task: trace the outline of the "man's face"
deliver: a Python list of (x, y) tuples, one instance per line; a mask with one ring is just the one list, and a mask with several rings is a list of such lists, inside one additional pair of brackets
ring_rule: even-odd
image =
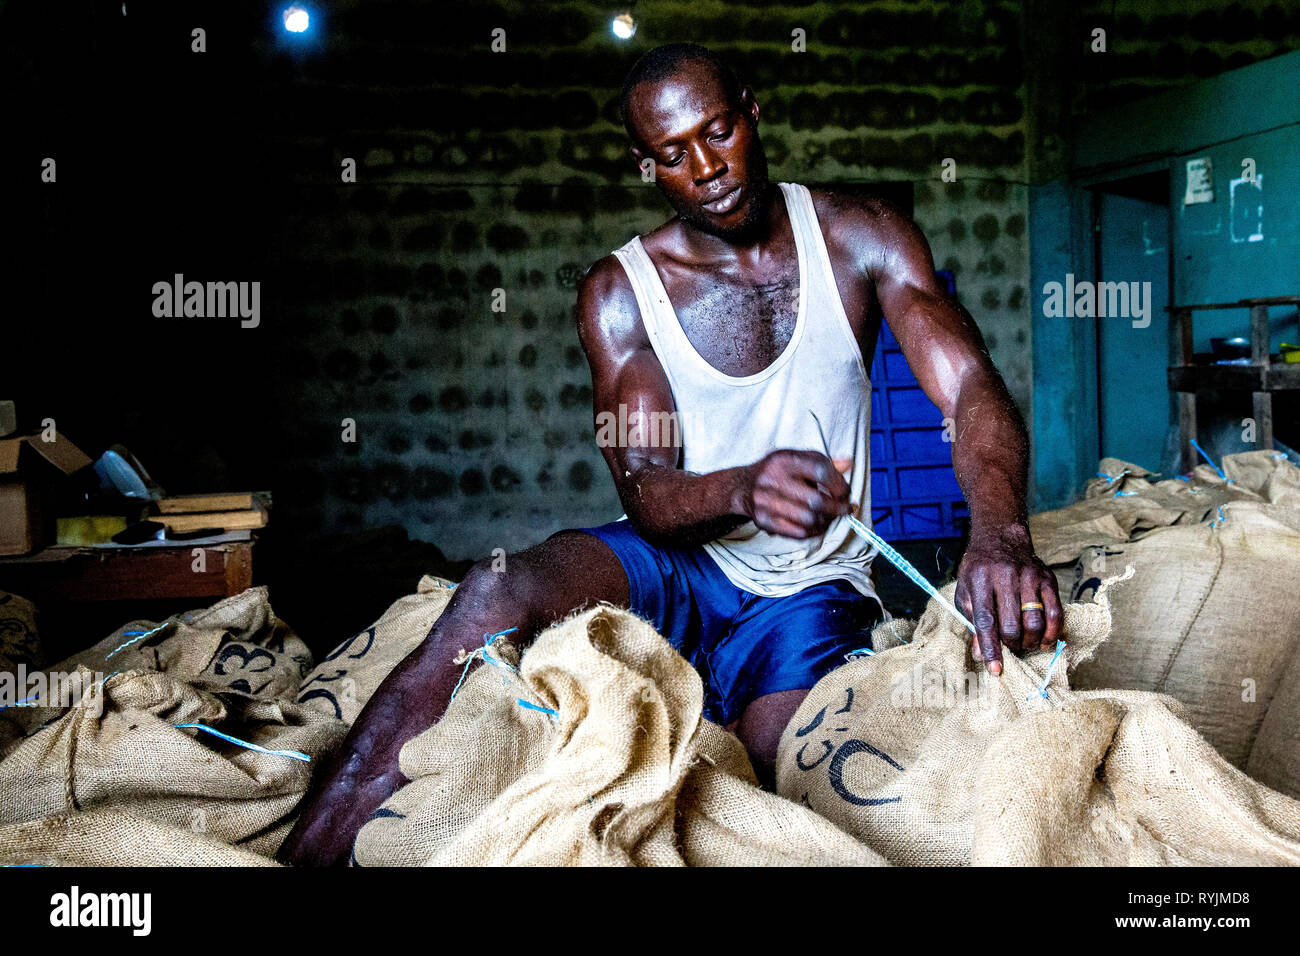
[(767, 199), (768, 176), (767, 161), (756, 129), (759, 108), (746, 88), (739, 103), (729, 103), (721, 83), (708, 63), (687, 60), (670, 79), (636, 86), (629, 100), (629, 113), (640, 144), (631, 150), (638, 161), (654, 159), (656, 184), (679, 217), (701, 231), (735, 243), (752, 241), (761, 225)]

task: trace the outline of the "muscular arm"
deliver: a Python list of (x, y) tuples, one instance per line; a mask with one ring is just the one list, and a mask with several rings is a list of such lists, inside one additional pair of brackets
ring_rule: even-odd
[[(592, 371), (597, 439), (629, 519), (645, 538), (684, 547), (713, 540), (752, 518), (762, 529), (800, 539), (822, 532), (832, 518), (847, 511), (848, 486), (826, 457), (814, 453), (779, 451), (756, 463), (700, 475), (680, 470), (681, 447), (673, 397), (668, 380), (648, 338), (633, 291), (619, 262), (612, 256), (596, 262), (582, 283), (577, 306), (578, 332)], [(626, 408), (627, 442), (623, 442), (617, 428), (602, 427), (606, 422), (619, 420), (620, 405)], [(655, 422), (672, 422), (672, 428), (651, 428)]]
[[(862, 267), (872, 282), (882, 311), (924, 391), (952, 424), (954, 473), (971, 509), (971, 537), (958, 578), (958, 601), (977, 628), (976, 652), (1000, 673), (999, 639), (1014, 651), (1034, 650), (1057, 639), (1061, 615), (1054, 577), (1035, 556), (1027, 525), (1026, 503), (1028, 439), (1023, 420), (990, 358), (982, 337), (969, 312), (939, 288), (928, 244), (916, 224), (883, 203), (862, 214), (856, 229)], [(1021, 612), (1021, 603), (1041, 602), (1045, 610)]]

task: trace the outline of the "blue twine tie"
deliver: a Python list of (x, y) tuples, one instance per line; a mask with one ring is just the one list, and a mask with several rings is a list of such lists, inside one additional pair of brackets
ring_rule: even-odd
[[(484, 646), (476, 650), (467, 657), (459, 679), (449, 699), (449, 703), (454, 700), (465, 680), (470, 666), (475, 658), (479, 657), (487, 663), (518, 675), (519, 670), (507, 662), (496, 658), (487, 653), (487, 649), (499, 638), (507, 634), (517, 631), (519, 627), (515, 626), (491, 635), (484, 634)], [(532, 703), (522, 698), (517, 698), (516, 702), (519, 706), (544, 713), (554, 718), (558, 716), (558, 711), (541, 705)]]
[(517, 625), (508, 629), (490, 635), (484, 634), (484, 648), (477, 649), (466, 658), (462, 672), (449, 699), (449, 703), (453, 700), (464, 682), (471, 664), (475, 657), (480, 657), (487, 662), (506, 669), (516, 673), (515, 669), (505, 662), (491, 657), (486, 651), (496, 639), (518, 630)]
[(271, 750), (226, 734), (220, 731), (202, 724), (179, 724), (174, 726), (178, 729), (193, 729), (202, 730), (214, 735), (226, 741), (257, 752), (271, 755), (287, 757), (309, 763), (311, 759), (309, 755), (297, 751), (283, 750)]
[(853, 514), (843, 516), (851, 527), (876, 547), (878, 553), (900, 570), (907, 577), (920, 587), (972, 633), (976, 631), (974, 625), (946, 598), (909, 562), (897, 551)]
[[(22, 706), (31, 701), (39, 697), (39, 690), (38, 692), (13, 704), (0, 706), (0, 711), (15, 706)], [(115, 670), (104, 677), (97, 683), (101, 688), (108, 679), (122, 672), (119, 670)], [(48, 722), (40, 728), (38, 730), (48, 726), (50, 722)], [(38, 703), (32, 706), (40, 706)]]
[(105, 655), (105, 660), (107, 660), (123, 649), (145, 638), (162, 630), (172, 624), (177, 623), (169, 619), (151, 630), (145, 631), (124, 631), (122, 636), (129, 636), (136, 635), (130, 640), (125, 642)]
[(23, 706), (38, 697), (39, 697), (39, 690), (38, 692), (24, 699), (16, 701), (12, 704), (0, 706), (0, 711), (1, 711), (10, 707)]
[[(1063, 640), (1057, 640), (1055, 652), (1048, 666), (1041, 684), (1037, 691), (1037, 695), (1044, 700), (1049, 700), (1047, 689), (1055, 667), (1066, 645)], [(1026, 696), (1026, 701), (1034, 698), (1035, 694), (1031, 694)]]
[(517, 698), (517, 704), (527, 709), (543, 712), (553, 717), (558, 717), (558, 711), (532, 703), (522, 698)]
[(1194, 438), (1189, 441), (1195, 449), (1200, 453), (1225, 483), (1234, 483), (1234, 480), (1228, 478), (1223, 470), (1215, 463)]

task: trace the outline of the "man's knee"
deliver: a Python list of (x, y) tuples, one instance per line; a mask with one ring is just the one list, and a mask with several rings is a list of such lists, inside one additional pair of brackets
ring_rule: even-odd
[(473, 565), (466, 579), (470, 597), (476, 603), (495, 608), (504, 605), (511, 607), (537, 627), (543, 627), (595, 602), (606, 602), (626, 608), (629, 597), (629, 583), (621, 562), (608, 545), (595, 536), (575, 531), (561, 532), (530, 548), (515, 553), (484, 559)]
[(457, 588), (457, 610), (493, 620), (508, 618), (516, 619), (501, 626), (519, 626), (523, 631), (536, 613), (538, 588), (541, 584), (529, 568), (517, 562), (511, 567), (510, 556), (503, 558), (490, 558), (481, 560), (473, 564)]
[(747, 706), (738, 722), (734, 724), (736, 734), (745, 745), (760, 781), (765, 787), (774, 788), (777, 751), (782, 734), (808, 693), (808, 688), (772, 693), (756, 699)]

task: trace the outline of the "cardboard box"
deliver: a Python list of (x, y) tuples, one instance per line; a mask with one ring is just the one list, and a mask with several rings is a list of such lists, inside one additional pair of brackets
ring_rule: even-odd
[(49, 502), (58, 480), (92, 464), (92, 460), (70, 441), (56, 432), (53, 441), (45, 442), (39, 433), (0, 440), (0, 555), (27, 554), (55, 541), (55, 521)]

